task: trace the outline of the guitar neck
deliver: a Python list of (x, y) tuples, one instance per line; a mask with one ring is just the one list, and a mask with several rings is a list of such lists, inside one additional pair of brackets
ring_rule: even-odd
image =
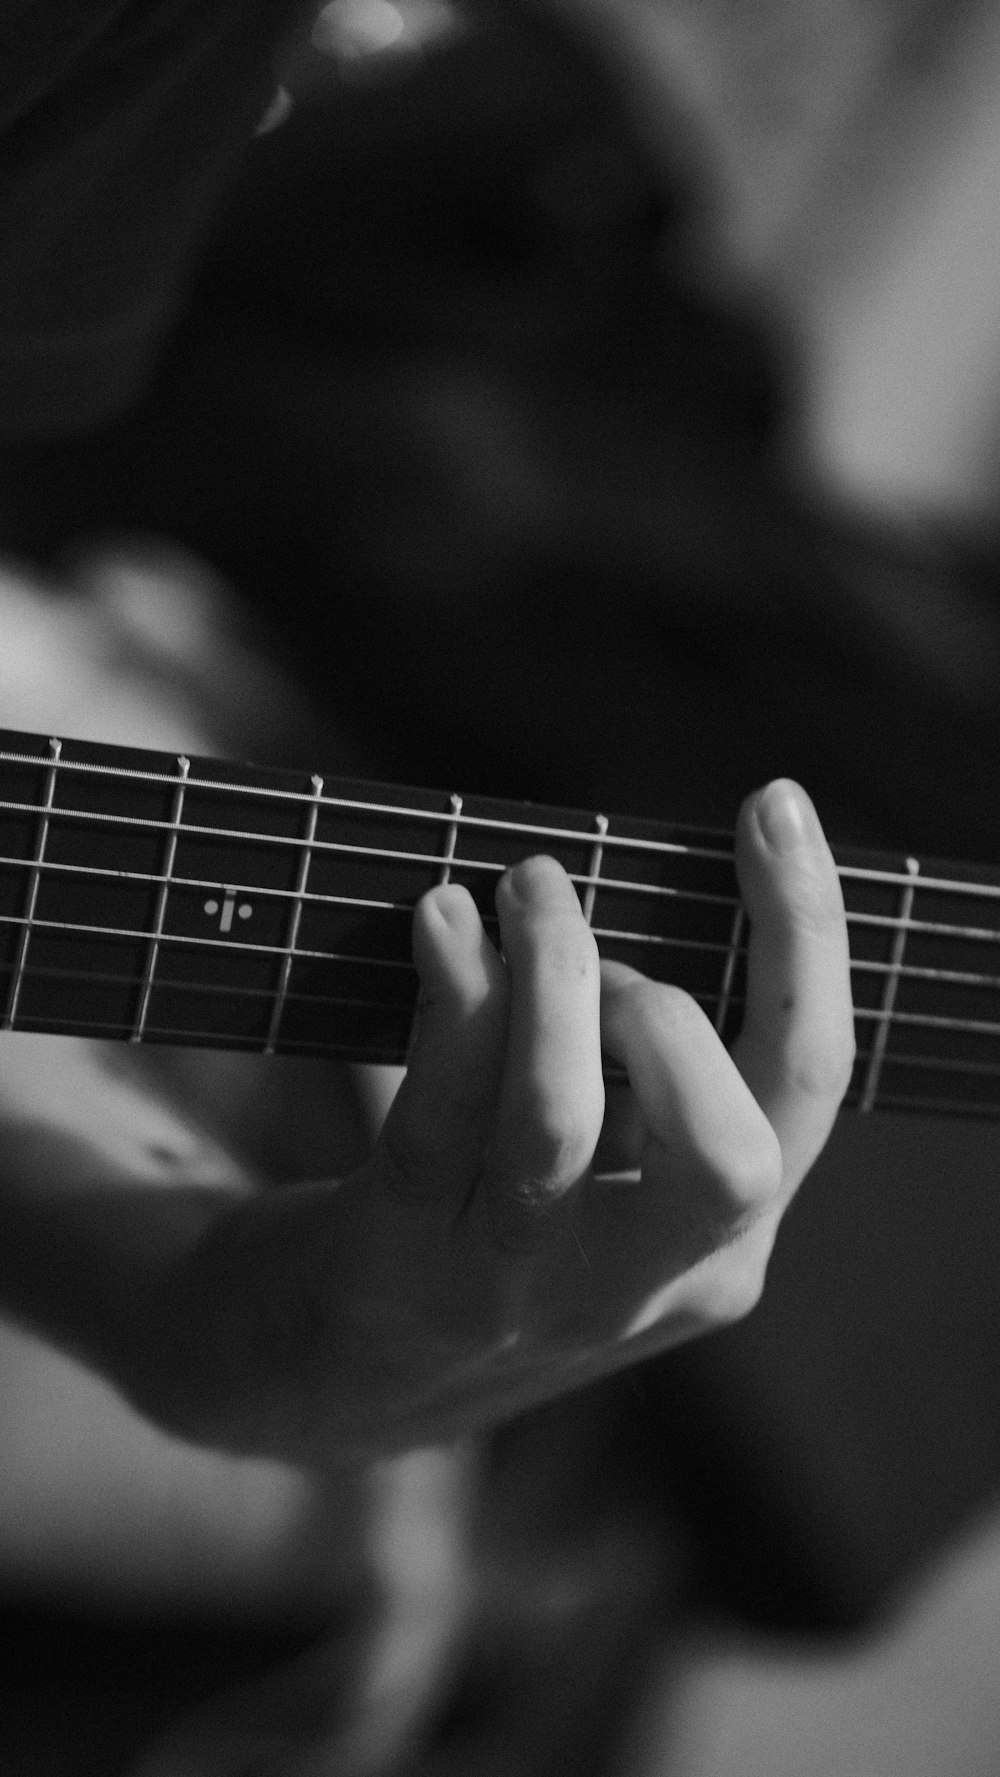
[[(728, 1041), (740, 1027), (745, 989), (747, 923), (738, 897), (730, 833), (688, 827), (0, 731), (0, 1022), (8, 1029), (399, 1063), (408, 1053), (418, 993), (409, 951), (412, 909), (426, 889), (449, 880), (467, 886), (494, 936), (493, 890), (500, 873), (519, 858), (542, 850), (558, 858), (574, 881), (602, 952), (689, 991)], [(1000, 1116), (1000, 871), (885, 854), (836, 851), (850, 933), (859, 1058), (847, 1102), (862, 1110), (936, 1110), (962, 1115)]]

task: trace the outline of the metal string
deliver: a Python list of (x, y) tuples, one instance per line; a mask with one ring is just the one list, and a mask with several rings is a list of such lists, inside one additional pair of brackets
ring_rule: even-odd
[[(592, 847), (593, 832), (446, 810), (430, 810), (326, 794), (317, 798), (313, 792), (281, 789), (209, 779), (191, 779), (191, 792), (206, 790), (230, 796), (261, 798), (276, 804), (307, 805), (317, 803), (319, 808), (458, 829), (463, 828), (512, 837), (546, 838)], [(699, 829), (707, 835), (730, 842), (721, 848), (675, 841), (643, 839), (609, 833), (603, 839), (604, 846), (651, 856), (670, 855), (710, 862), (732, 863), (732, 835), (718, 829)], [(174, 776), (159, 772), (58, 758), (58, 773), (80, 773), (171, 787), (177, 782)], [(303, 838), (197, 825), (180, 825), (181, 833), (301, 849), (307, 842)], [(921, 876), (920, 888), (1000, 901), (1000, 885)], [(60, 816), (155, 830), (169, 828), (172, 823), (147, 817), (117, 816), (98, 811), (58, 808), (52, 811)], [(837, 866), (840, 878), (906, 887), (910, 879), (908, 873), (853, 864)], [(429, 854), (383, 851), (317, 840), (314, 849), (427, 863)], [(49, 767), (49, 760), (0, 750), (0, 763), (20, 764), (36, 769)], [(37, 806), (0, 800), (0, 810), (32, 815), (39, 813)], [(638, 890), (647, 885), (621, 884), (621, 889)], [(484, 864), (480, 867), (501, 870), (507, 866)], [(465, 860), (457, 860), (460, 868), (468, 868)]]
[[(160, 937), (163, 946), (193, 947), (222, 954), (233, 951), (271, 958), (284, 958), (290, 955), (297, 961), (342, 964), (356, 968), (379, 968), (414, 973), (412, 963), (402, 959), (326, 950), (298, 949), (291, 953), (287, 947), (164, 932)], [(1000, 1036), (1000, 1022), (893, 1010), (891, 1021), (897, 1025), (910, 1025), (979, 1035)], [(143, 930), (35, 919), (30, 929), (101, 939), (123, 939), (140, 942), (149, 937)], [(25, 977), (44, 975), (65, 979), (76, 978), (111, 981), (123, 986), (137, 985), (141, 977), (127, 973), (116, 975), (86, 970), (59, 969), (29, 963), (24, 970)], [(159, 974), (156, 987), (218, 993), (234, 997), (257, 994), (270, 999), (271, 989), (248, 989), (227, 984), (175, 982)], [(303, 994), (289, 989), (286, 1000), (315, 1000), (317, 1004), (347, 1004), (375, 1009), (386, 1008), (387, 1002), (372, 998)], [(692, 941), (646, 938), (643, 934), (609, 933), (595, 926), (595, 936), (721, 951), (727, 946), (701, 946)], [(919, 977), (969, 984), (968, 979), (958, 972), (914, 970)], [(857, 1007), (853, 1016), (862, 1021), (883, 1019), (881, 1008)], [(885, 972), (891, 965), (852, 960), (851, 969)], [(29, 923), (19, 916), (0, 915), (0, 925), (23, 927)], [(707, 1005), (716, 1005), (718, 993), (696, 992), (691, 996)], [(998, 987), (1000, 982), (992, 977), (972, 977), (972, 984)], [(746, 1002), (741, 995), (729, 995), (728, 1006), (740, 1010)]]
[[(84, 822), (97, 827), (163, 832), (173, 836), (270, 847), (358, 862), (441, 868), (435, 854), (321, 839), (315, 833), (315, 816), (326, 810), (444, 828), (453, 845), (460, 827), (490, 834), (594, 847), (593, 828), (586, 831), (466, 813), (454, 797), (448, 812), (318, 793), (315, 778), (310, 792), (206, 779), (189, 779), (189, 789), (312, 809), (306, 838), (204, 825), (175, 818), (165, 820), (56, 806), (52, 797), (43, 812), (37, 804), (0, 800), (0, 810), (36, 820)], [(161, 932), (157, 942), (223, 953), (228, 950), (281, 959), (286, 972), (292, 960), (412, 972), (412, 965), (399, 959), (299, 948), (294, 940), (284, 946)], [(412, 903), (307, 890), (301, 862), (296, 890), (230, 883), (226, 893), (285, 902), (300, 913), (307, 904), (359, 913), (412, 913)], [(219, 891), (219, 879), (200, 879), (0, 855), (0, 866), (165, 888)], [(592, 904), (596, 891), (736, 910), (739, 897), (657, 883), (635, 883), (592, 872), (567, 874)], [(176, 793), (177, 776), (155, 771), (0, 751), (0, 759), (46, 773), (76, 773), (157, 785)], [(1000, 942), (1000, 933), (979, 926), (849, 910), (847, 924), (980, 942)], [(972, 970), (942, 969), (851, 958), (851, 971), (989, 990), (1000, 988), (1000, 976)], [(732, 865), (732, 850), (703, 844), (602, 834), (602, 849)], [(597, 939), (660, 949), (743, 957), (747, 946), (595, 926)], [(149, 940), (149, 931), (33, 918), (0, 914), (0, 923), (24, 931), (45, 930), (101, 939)], [(1000, 1022), (892, 1010), (891, 1023), (991, 1037), (1000, 1036)], [(285, 979), (283, 1001), (406, 1013), (408, 1006), (354, 996), (299, 992)], [(919, 890), (989, 901), (1000, 900), (1000, 886), (943, 877), (920, 877)], [(1000, 1076), (1000, 1064), (906, 1055), (893, 1058), (898, 1066)], [(913, 880), (909, 872), (837, 864), (840, 879), (906, 888)], [(49, 968), (28, 961), (23, 974), (136, 986), (138, 977)], [(186, 992), (272, 999), (271, 990), (169, 981), (159, 977), (156, 986)], [(148, 1032), (182, 1040), (256, 1044), (226, 1032), (164, 1030), (153, 1025)], [(454, 858), (452, 868), (468, 876), (502, 874), (508, 865), (493, 860)], [(879, 1008), (857, 1008), (855, 1016), (861, 1023), (886, 1019)], [(281, 1040), (281, 1049), (316, 1048), (309, 1040)], [(322, 1044), (327, 1053), (354, 1052), (355, 1044)], [(715, 1007), (719, 994), (695, 993), (701, 1003)], [(63, 1029), (75, 1023), (93, 1032), (94, 1021), (59, 1020)], [(706, 829), (705, 836), (731, 842), (731, 835)], [(745, 1002), (729, 993), (726, 1005), (737, 1010)], [(45, 1021), (28, 1015), (18, 1021), (22, 1026)]]
[[(38, 861), (0, 855), (0, 865), (52, 874), (66, 874), (139, 885), (219, 892), (219, 878), (195, 878), (76, 864), (48, 859)], [(308, 904), (358, 913), (379, 912), (412, 914), (413, 903), (234, 882), (226, 884), (227, 893), (299, 905)], [(957, 937), (982, 942), (1000, 942), (1000, 932), (984, 928), (848, 911), (847, 925), (872, 925), (898, 931)], [(1000, 988), (1000, 975), (906, 964), (900, 969), (875, 959), (851, 958), (851, 969), (873, 973), (896, 972), (901, 979), (923, 979), (963, 986)], [(595, 936), (610, 941), (723, 955), (733, 950), (730, 943), (594, 925)], [(148, 930), (73, 922), (40, 920), (13, 915), (0, 915), (0, 923), (15, 926), (48, 927), (94, 935), (139, 939), (149, 937)], [(232, 939), (224, 941), (164, 932), (164, 939), (293, 957), (318, 958), (331, 953), (288, 946), (268, 946)], [(739, 900), (650, 885), (634, 885), (638, 891), (659, 894), (690, 905), (710, 904), (739, 907)], [(502, 872), (502, 864), (460, 860), (458, 868)], [(579, 888), (594, 884), (596, 879), (569, 872), (568, 876)], [(598, 885), (602, 889), (631, 887), (601, 878)], [(747, 954), (745, 942), (735, 949), (737, 957)], [(379, 958), (362, 958), (364, 962), (377, 963)]]

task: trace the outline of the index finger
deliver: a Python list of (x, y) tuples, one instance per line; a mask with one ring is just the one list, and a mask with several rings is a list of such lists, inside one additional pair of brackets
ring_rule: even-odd
[(815, 810), (805, 791), (788, 779), (779, 779), (749, 797), (741, 810), (736, 833), (736, 868), (750, 920), (746, 1008), (743, 1028), (732, 1049), (733, 1059), (778, 1136), (782, 1150), (786, 1191), (794, 1190), (823, 1147), (850, 1079), (855, 1052), (847, 927), (839, 877)]

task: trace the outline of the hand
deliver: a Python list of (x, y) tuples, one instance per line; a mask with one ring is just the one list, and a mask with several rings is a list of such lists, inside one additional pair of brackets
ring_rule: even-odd
[[(758, 1299), (780, 1216), (825, 1141), (851, 1074), (853, 1039), (846, 928), (838, 878), (812, 805), (796, 786), (778, 781), (746, 802), (737, 825), (737, 871), (752, 924), (745, 1026), (729, 1055), (694, 999), (618, 964), (602, 963), (571, 882), (553, 859), (531, 858), (504, 875), (496, 892), (504, 958), (488, 940), (470, 896), (459, 886), (438, 887), (418, 904), (413, 947), (426, 1002), (406, 1077), (371, 1159), (349, 1178), (255, 1199), (224, 1215), (192, 1255), (170, 1307), (178, 1397), (196, 1435), (242, 1448), (324, 1462), (363, 1459), (478, 1429), (747, 1312)], [(602, 1050), (628, 1074), (605, 1117)], [(178, 1325), (199, 1331), (186, 1357)]]

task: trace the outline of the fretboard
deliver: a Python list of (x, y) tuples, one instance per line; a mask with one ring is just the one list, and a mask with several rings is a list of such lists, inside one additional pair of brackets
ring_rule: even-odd
[[(711, 830), (0, 731), (0, 1021), (5, 1029), (399, 1063), (408, 1053), (418, 993), (409, 947), (413, 906), (429, 887), (450, 880), (467, 886), (494, 936), (493, 890), (501, 871), (520, 857), (544, 850), (568, 870), (604, 956), (619, 959), (692, 993), (726, 1041), (740, 1028), (745, 987), (747, 929), (734, 874), (731, 833)], [(848, 913), (859, 1055), (848, 1103), (864, 1111), (890, 1109), (1000, 1115), (1000, 870), (835, 849)]]

